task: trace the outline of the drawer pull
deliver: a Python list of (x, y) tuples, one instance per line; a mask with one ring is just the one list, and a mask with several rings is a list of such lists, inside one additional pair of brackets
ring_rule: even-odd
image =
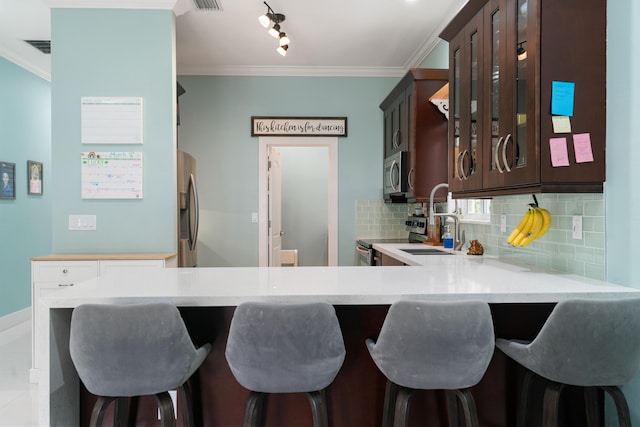
[(68, 284), (58, 284), (58, 287), (71, 287), (75, 285), (72, 283)]
[(64, 274), (67, 274), (68, 272), (68, 268), (67, 270), (66, 268), (62, 270), (63, 275)]

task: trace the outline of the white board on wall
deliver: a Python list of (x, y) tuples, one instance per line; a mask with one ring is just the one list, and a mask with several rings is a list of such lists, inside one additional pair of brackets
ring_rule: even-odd
[(81, 97), (81, 143), (86, 144), (143, 144), (143, 97)]
[(82, 176), (81, 183), (82, 199), (143, 199), (143, 152), (81, 152), (81, 170)]

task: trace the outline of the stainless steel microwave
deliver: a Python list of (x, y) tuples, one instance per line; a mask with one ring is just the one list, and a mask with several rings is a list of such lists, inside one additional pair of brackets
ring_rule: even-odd
[(406, 195), (408, 184), (407, 155), (407, 151), (400, 151), (391, 155), (384, 160), (383, 193), (385, 198), (389, 198)]

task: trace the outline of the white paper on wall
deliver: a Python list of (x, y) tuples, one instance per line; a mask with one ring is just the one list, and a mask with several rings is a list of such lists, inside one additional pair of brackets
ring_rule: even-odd
[(82, 177), (81, 182), (83, 199), (143, 199), (143, 152), (81, 152), (81, 169)]
[(143, 97), (81, 97), (81, 143), (86, 144), (143, 144)]

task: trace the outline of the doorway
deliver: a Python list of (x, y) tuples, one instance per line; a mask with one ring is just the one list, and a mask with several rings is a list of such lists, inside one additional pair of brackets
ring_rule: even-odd
[[(337, 195), (338, 191), (337, 168), (337, 137), (259, 137), (259, 222), (258, 226), (259, 232), (259, 266), (268, 266), (272, 237), (270, 233), (269, 221), (271, 217), (270, 196), (268, 185), (269, 181), (268, 158), (270, 152), (275, 148), (296, 147), (300, 149), (324, 147), (327, 153), (326, 159), (327, 201), (326, 205), (327, 243), (327, 265), (332, 266), (337, 265), (338, 256), (337, 251)], [(271, 200), (278, 200), (278, 195), (274, 195)], [(287, 214), (283, 212), (281, 216), (286, 218)]]

